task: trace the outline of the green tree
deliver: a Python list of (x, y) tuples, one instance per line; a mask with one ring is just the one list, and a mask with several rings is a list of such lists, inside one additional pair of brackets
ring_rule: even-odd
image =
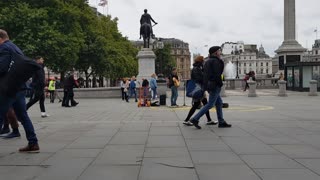
[(155, 62), (156, 68), (156, 74), (162, 74), (166, 76), (170, 74), (172, 69), (172, 68), (176, 66), (176, 62), (172, 55), (171, 54), (171, 45), (166, 43), (162, 49), (157, 49), (155, 50), (156, 58)]
[(44, 57), (46, 61), (46, 66), (56, 72), (60, 72), (63, 77), (64, 72), (71, 70), (74, 68), (86, 74), (86, 78), (90, 76), (117, 78), (132, 75), (137, 73), (137, 59), (135, 58), (137, 51), (133, 46), (128, 39), (122, 36), (118, 29), (117, 18), (111, 19), (111, 16), (98, 16), (87, 3), (86, 0), (1, 0), (0, 4), (1, 9), (0, 14), (0, 28), (7, 30), (12, 40), (24, 51), (27, 56), (33, 57), (39, 55)]

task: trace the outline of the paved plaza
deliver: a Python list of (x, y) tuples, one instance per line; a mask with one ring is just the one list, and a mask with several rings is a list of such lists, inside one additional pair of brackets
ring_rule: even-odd
[[(229, 104), (230, 108), (224, 110), (224, 115), (227, 122), (231, 123), (234, 127), (227, 129), (220, 129), (215, 126), (205, 126), (206, 117), (202, 117), (201, 122), (202, 129), (198, 130), (194, 127), (187, 127), (182, 124), (189, 110), (191, 100), (186, 97), (186, 103), (189, 107), (170, 108), (165, 106), (157, 107), (144, 107), (138, 108), (134, 102), (127, 103), (119, 99), (79, 99), (80, 104), (76, 107), (70, 108), (62, 108), (58, 103), (50, 104), (47, 99), (46, 104), (47, 111), (51, 116), (47, 118), (41, 118), (38, 103), (28, 111), (34, 123), (39, 140), (41, 152), (33, 154), (18, 153), (17, 148), (26, 145), (25, 135), (18, 139), (8, 140), (0, 139), (0, 179), (7, 180), (172, 180), (320, 180), (320, 97), (309, 97), (306, 92), (288, 92), (288, 97), (277, 97), (277, 90), (257, 90), (258, 97), (252, 98), (247, 97), (247, 93), (240, 91), (227, 91), (228, 97), (222, 99)], [(213, 109), (211, 113), (212, 119), (217, 120)], [(183, 98), (179, 97), (178, 104), (183, 105)]]

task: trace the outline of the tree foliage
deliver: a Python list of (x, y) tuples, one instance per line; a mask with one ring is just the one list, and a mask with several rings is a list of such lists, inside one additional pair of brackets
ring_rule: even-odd
[(67, 71), (75, 69), (85, 73), (88, 76), (101, 76), (113, 78), (117, 78), (137, 74), (137, 59), (135, 58), (137, 51), (127, 39), (119, 31), (117, 25), (117, 18), (112, 19), (111, 16), (107, 16), (99, 15), (87, 4), (87, 0), (1, 0), (0, 5), (1, 9), (0, 14), (0, 28), (5, 30), (9, 33), (10, 39), (20, 47), (28, 57), (34, 57), (39, 55), (44, 57), (46, 65), (54, 71), (62, 74)]
[(164, 44), (164, 47), (161, 49), (157, 49), (155, 50), (156, 58), (155, 62), (156, 66), (156, 74), (162, 74), (166, 76), (170, 74), (172, 69), (172, 68), (176, 66), (176, 63), (172, 55), (171, 54), (171, 45), (169, 44)]

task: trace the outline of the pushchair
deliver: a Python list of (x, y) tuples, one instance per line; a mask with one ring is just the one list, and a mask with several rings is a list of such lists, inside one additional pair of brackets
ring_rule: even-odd
[(142, 106), (146, 107), (150, 107), (151, 105), (151, 103), (149, 95), (150, 94), (149, 91), (149, 87), (139, 87), (139, 96), (138, 105), (137, 103), (138, 107), (142, 107)]

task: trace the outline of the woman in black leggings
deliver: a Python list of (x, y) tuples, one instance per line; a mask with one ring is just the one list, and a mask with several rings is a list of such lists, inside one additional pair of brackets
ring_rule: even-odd
[[(197, 83), (198, 84), (202, 85), (203, 81), (203, 64), (204, 58), (203, 56), (199, 56), (195, 59), (195, 63), (193, 64), (193, 68), (191, 74), (191, 79)], [(202, 98), (198, 99), (193, 98), (193, 102), (192, 107), (189, 112), (187, 117), (183, 123), (184, 124), (188, 126), (192, 126), (194, 125), (190, 122), (189, 121), (192, 116), (198, 107), (199, 107), (202, 101), (203, 105), (207, 104), (207, 102), (208, 102), (206, 97), (205, 94), (204, 95)], [(207, 112), (206, 113), (207, 121), (207, 125), (215, 125), (218, 123), (213, 121), (212, 122), (209, 111)]]

